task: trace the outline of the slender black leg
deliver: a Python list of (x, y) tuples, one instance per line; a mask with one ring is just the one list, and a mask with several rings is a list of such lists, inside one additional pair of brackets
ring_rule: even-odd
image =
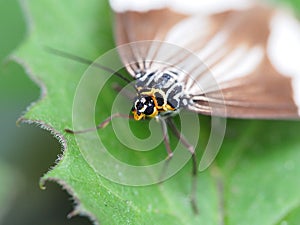
[(173, 153), (171, 149), (170, 144), (168, 133), (167, 126), (165, 119), (159, 119), (159, 121), (161, 125), (163, 134), (163, 138), (166, 150), (168, 155), (162, 169), (162, 171), (159, 178), (159, 181), (161, 184), (164, 180), (165, 176), (167, 172), (168, 166), (170, 161), (173, 156)]
[(113, 120), (111, 119), (118, 118), (122, 118), (133, 119), (133, 117), (127, 114), (124, 114), (116, 113), (110, 116), (95, 127), (89, 128), (83, 130), (79, 130), (75, 131), (70, 129), (66, 129), (64, 130), (68, 133), (75, 134), (84, 133), (100, 129), (104, 128)]
[(160, 119), (161, 127), (162, 125), (163, 138), (166, 149), (168, 156), (168, 160), (172, 158), (173, 154), (172, 150), (171, 150), (169, 138), (167, 126), (165, 119)]
[(136, 94), (135, 93), (130, 91), (131, 90), (126, 89), (122, 86), (117, 83), (114, 83), (113, 85), (112, 83), (112, 87), (116, 92), (120, 93), (128, 99), (133, 100), (136, 96)]
[(198, 208), (196, 200), (197, 198), (197, 179), (198, 171), (196, 154), (194, 146), (191, 145), (187, 140), (181, 133), (176, 126), (173, 121), (172, 118), (168, 118), (167, 121), (168, 124), (171, 130), (174, 134), (181, 142), (190, 152), (192, 156), (192, 163), (193, 167), (192, 172), (193, 177), (192, 181), (191, 200), (192, 207), (195, 213), (198, 214), (199, 211)]

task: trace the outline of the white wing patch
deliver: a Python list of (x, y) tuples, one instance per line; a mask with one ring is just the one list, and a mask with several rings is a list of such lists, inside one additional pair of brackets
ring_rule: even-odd
[(213, 76), (214, 74), (219, 83), (221, 83), (225, 82), (245, 76), (250, 74), (255, 70), (256, 70), (258, 66), (262, 62), (264, 54), (263, 48), (258, 46), (250, 49), (246, 47), (240, 47), (236, 49), (236, 51), (231, 54), (222, 62), (217, 67), (212, 69)]
[(110, 0), (110, 4), (114, 11), (119, 12), (123, 12), (131, 10), (142, 12), (151, 10), (164, 8), (166, 7), (172, 9), (177, 12), (185, 14), (196, 14), (194, 13), (210, 14), (222, 12), (229, 10), (238, 10), (245, 9), (253, 5), (255, 1), (251, 0), (191, 0)]
[[(264, 51), (262, 47), (258, 46), (252, 48), (248, 48), (245, 46), (239, 46), (213, 67), (207, 63), (209, 70), (204, 73), (200, 78), (201, 79), (197, 80), (198, 85), (190, 86), (190, 94), (196, 94), (199, 90), (199, 84), (201, 84), (202, 88), (205, 92), (216, 91), (219, 87), (215, 84), (220, 84), (231, 81), (235, 79), (243, 77), (248, 75), (252, 73), (261, 64), (264, 55)], [(213, 78), (214, 82), (211, 82)]]
[(181, 21), (171, 28), (168, 33), (165, 39), (166, 42), (181, 46), (186, 46), (191, 43), (194, 43), (196, 38), (197, 42), (197, 43), (201, 42), (207, 33), (209, 33), (210, 29), (210, 22), (206, 16), (191, 16), (193, 17), (188, 17), (188, 18)]
[(252, 6), (255, 2), (256, 1), (250, 0), (170, 0), (166, 2), (168, 2), (168, 6), (172, 9), (178, 12), (186, 14), (194, 14), (198, 13), (207, 14), (213, 14), (223, 12), (229, 10), (239, 10), (246, 9)]
[(209, 56), (213, 56), (218, 50), (223, 48), (224, 44), (225, 44), (228, 37), (228, 33), (223, 31), (220, 31), (211, 39), (201, 51), (197, 52), (196, 53), (196, 54), (199, 58), (205, 62), (207, 62), (204, 60), (209, 60)]
[(117, 12), (134, 11), (145, 12), (154, 9), (160, 9), (166, 7), (168, 1), (164, 0), (110, 0), (110, 4), (113, 10)]
[(300, 116), (300, 23), (295, 19), (289, 15), (283, 12), (279, 12), (273, 16), (270, 26), (271, 34), (268, 43), (267, 49), (270, 60), (273, 65), (278, 71), (284, 75), (292, 78), (292, 85), (294, 93), (294, 100), (298, 108), (298, 113)]

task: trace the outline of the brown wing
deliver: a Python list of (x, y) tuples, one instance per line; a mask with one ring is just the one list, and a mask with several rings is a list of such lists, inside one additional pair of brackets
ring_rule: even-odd
[[(186, 85), (186, 92), (193, 100), (187, 108), (200, 113), (223, 116), (245, 118), (299, 118), (300, 94), (296, 90), (300, 85), (295, 85), (295, 76), (300, 74), (288, 74), (277, 68), (267, 48), (274, 48), (274, 44), (270, 47), (271, 23), (276, 11), (267, 7), (258, 5), (241, 11), (232, 10), (210, 15), (197, 15), (189, 16), (174, 12), (168, 9), (152, 10), (145, 12), (128, 11), (116, 14), (116, 39), (118, 45), (137, 41), (150, 40), (160, 40), (178, 45), (192, 52), (200, 58), (201, 62), (197, 64), (191, 63), (188, 55), (175, 53), (170, 63), (180, 67), (187, 68), (188, 76), (184, 76), (182, 80)], [(148, 57), (150, 51), (158, 51), (159, 45), (150, 45), (146, 47), (138, 47), (134, 46), (120, 53), (123, 61), (132, 76), (141, 71), (147, 71), (151, 65), (147, 64), (147, 60), (155, 60), (155, 53)], [(285, 60), (289, 61), (289, 55), (285, 54)], [(218, 109), (226, 107), (226, 116), (224, 110)]]
[[(115, 36), (117, 45), (121, 45), (134, 42), (152, 40), (159, 40), (163, 41), (171, 28), (176, 24), (183, 19), (187, 17), (186, 15), (175, 13), (168, 9), (163, 9), (159, 10), (153, 10), (146, 12), (141, 12), (129, 11), (121, 13), (116, 13), (115, 20)], [(123, 62), (130, 74), (131, 74), (134, 78), (137, 72), (145, 72), (147, 69), (145, 65), (145, 60), (152, 60), (147, 57), (150, 47), (152, 47), (152, 51), (155, 51), (154, 46), (144, 46), (142, 47), (122, 48), (122, 52), (120, 52), (121, 58)], [(158, 44), (156, 48), (159, 48)], [(131, 63), (136, 62), (138, 63)]]
[[(292, 79), (281, 75), (275, 70), (268, 60), (265, 60), (256, 70), (256, 72), (246, 77), (236, 79), (236, 80), (229, 82), (231, 86), (226, 87), (226, 83), (220, 86), (221, 91), (215, 91), (209, 92), (204, 95), (197, 95), (193, 97), (194, 103), (189, 105), (189, 109), (194, 111), (201, 112), (204, 114), (213, 115), (224, 116), (236, 118), (299, 118), (298, 109), (293, 98), (294, 93), (291, 85)], [(203, 109), (204, 104), (207, 108)]]
[[(207, 65), (209, 72), (216, 80), (218, 86), (212, 87), (208, 86), (204, 97), (203, 92), (198, 95), (195, 87), (190, 87), (194, 93), (194, 104), (189, 105), (189, 109), (203, 113), (223, 116), (219, 108), (226, 105), (226, 117), (249, 118), (299, 118), (299, 93), (296, 92), (300, 87), (296, 82), (295, 76), (300, 76), (299, 70), (291, 74), (285, 74), (277, 70), (276, 65), (272, 64), (269, 53), (268, 48), (275, 48), (280, 46), (269, 46), (271, 31), (270, 23), (275, 15), (274, 11), (264, 8), (257, 7), (244, 12), (232, 12), (224, 18), (225, 24), (222, 26), (228, 26), (225, 22), (229, 22), (233, 24), (224, 45), (228, 50), (218, 59)], [(226, 58), (230, 58), (231, 52), (238, 48), (242, 47), (250, 51), (256, 47), (260, 48), (261, 52), (255, 55), (256, 59), (245, 54), (231, 62), (230, 68), (226, 68)], [(295, 55), (291, 53), (297, 50), (290, 48), (291, 55), (281, 57), (283, 62), (288, 62)], [(200, 83), (203, 77), (209, 73), (201, 73), (196, 75), (197, 78), (195, 84)], [(252, 69), (242, 65), (243, 60), (248, 57), (248, 65), (255, 65)], [(217, 70), (218, 67), (224, 68), (224, 71)], [(201, 107), (201, 104), (207, 105), (207, 108)], [(238, 67), (245, 67), (236, 72)], [(230, 22), (236, 17), (235, 22)], [(289, 37), (284, 41), (289, 42)], [(215, 51), (212, 56), (217, 54)], [(225, 65), (219, 66), (223, 63)]]

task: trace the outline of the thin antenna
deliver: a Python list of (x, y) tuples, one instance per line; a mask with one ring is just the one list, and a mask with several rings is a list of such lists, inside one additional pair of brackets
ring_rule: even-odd
[(93, 61), (76, 55), (60, 50), (51, 47), (47, 47), (46, 45), (45, 50), (48, 52), (52, 54), (72, 60), (76, 61), (83, 64), (90, 65), (94, 66), (111, 73), (115, 74), (115, 75), (128, 83), (132, 82), (127, 78), (121, 74), (109, 68), (98, 63), (93, 62)]

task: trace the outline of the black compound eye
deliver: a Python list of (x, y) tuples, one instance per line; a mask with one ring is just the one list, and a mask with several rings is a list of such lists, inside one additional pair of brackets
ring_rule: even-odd
[(153, 102), (152, 98), (148, 96), (144, 98), (145, 100), (145, 104), (149, 104), (149, 102)]
[(147, 115), (151, 115), (154, 111), (154, 105), (148, 104), (146, 109), (145, 110), (144, 114)]
[(136, 108), (137, 110), (141, 110), (144, 106), (144, 104), (143, 103), (139, 101), (139, 102), (136, 103)]

